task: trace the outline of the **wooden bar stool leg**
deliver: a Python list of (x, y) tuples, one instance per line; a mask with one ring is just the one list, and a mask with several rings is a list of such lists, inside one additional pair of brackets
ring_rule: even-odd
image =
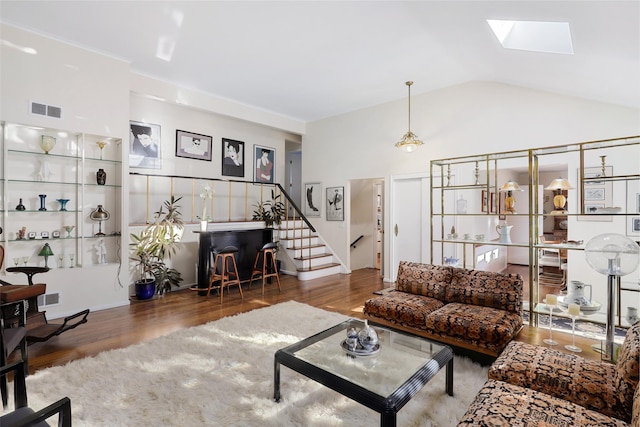
[(232, 253), (231, 260), (234, 269), (233, 272), (228, 274), (233, 274), (236, 278), (230, 282), (238, 285), (238, 286), (242, 301), (244, 298), (241, 283), (239, 279), (238, 270), (235, 259), (235, 255), (234, 257)]
[(274, 251), (275, 250), (271, 249), (269, 251), (269, 255), (271, 263), (273, 267), (274, 272), (268, 274), (268, 277), (275, 277), (278, 285), (279, 290), (281, 291), (281, 286), (279, 278), (279, 272), (277, 268), (277, 264)]

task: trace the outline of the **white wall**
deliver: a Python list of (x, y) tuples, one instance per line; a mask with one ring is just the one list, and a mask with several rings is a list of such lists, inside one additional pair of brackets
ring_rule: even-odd
[[(82, 132), (125, 139), (129, 112), (129, 67), (127, 63), (65, 44), (5, 25), (0, 25), (3, 42), (0, 48), (0, 91), (2, 95), (0, 102), (0, 119), (4, 121), (58, 129), (75, 132)], [(127, 278), (124, 271), (118, 275), (117, 265), (110, 265), (71, 269), (54, 269), (47, 273), (35, 276), (35, 281), (47, 283), (47, 293), (60, 293), (60, 304), (47, 307), (47, 315), (49, 319), (71, 314), (86, 308), (93, 310), (128, 304)], [(31, 101), (62, 107), (62, 118), (58, 119), (30, 114), (29, 106)], [(4, 279), (12, 283), (27, 283), (23, 274), (8, 274)], [(32, 48), (37, 54), (26, 53), (18, 48)], [(128, 219), (125, 212), (119, 214), (125, 224)], [(123, 192), (127, 191), (125, 182)]]
[[(322, 182), (324, 187), (345, 185), (349, 180), (383, 176), (388, 179), (391, 174), (423, 172), (429, 170), (429, 162), (434, 159), (562, 144), (640, 134), (640, 110), (574, 98), (502, 84), (483, 82), (472, 82), (412, 97), (412, 129), (426, 144), (415, 153), (404, 153), (393, 146), (406, 131), (407, 117), (406, 100), (401, 100), (310, 123), (303, 138), (303, 181), (308, 182)], [(347, 259), (348, 243), (345, 239), (344, 224), (319, 218), (313, 223), (341, 259)], [(389, 254), (389, 233), (385, 233), (385, 254)], [(389, 265), (385, 264), (385, 272), (389, 272)], [(385, 203), (385, 211), (389, 212), (389, 206)], [(384, 228), (390, 229), (388, 222)]]
[[(133, 94), (130, 101), (131, 120), (161, 125), (161, 137), (162, 169), (143, 169), (131, 168), (133, 172), (206, 178), (229, 178), (221, 176), (222, 154), (222, 137), (245, 142), (245, 178), (231, 178), (240, 181), (253, 181), (255, 160), (254, 155), (254, 144), (276, 149), (275, 164), (275, 181), (284, 186), (287, 179), (286, 172), (285, 140), (297, 140), (299, 136), (272, 128), (179, 105), (151, 99)], [(212, 136), (212, 162), (175, 157), (177, 129)], [(198, 240), (193, 232), (198, 228), (194, 225), (188, 225), (185, 231), (180, 252), (174, 256), (169, 264), (181, 271), (186, 286), (195, 283)], [(132, 183), (128, 206), (133, 223), (138, 223), (145, 213), (146, 187)], [(184, 221), (193, 221), (201, 208), (200, 199), (193, 205), (191, 197), (191, 189), (190, 185), (185, 189), (187, 194), (180, 203)], [(228, 215), (225, 183), (219, 187), (214, 185), (216, 192), (215, 198), (223, 202), (214, 204), (214, 209), (220, 208), (226, 211), (221, 215), (213, 211), (214, 219)], [(164, 185), (152, 198), (151, 212), (156, 211), (167, 197), (169, 189), (168, 185)], [(130, 271), (128, 283), (134, 283), (135, 271)], [(138, 232), (140, 228), (136, 226), (130, 232)], [(182, 194), (180, 188), (174, 188), (177, 194)], [(201, 188), (195, 188), (196, 194), (201, 193)], [(249, 217), (254, 207), (249, 206)], [(245, 220), (239, 217), (235, 220)]]
[[(303, 122), (176, 86), (130, 72), (128, 63), (2, 24), (0, 28), (2, 35), (0, 74), (0, 120), (18, 123), (114, 137), (122, 139), (123, 178), (122, 243), (122, 268), (119, 274), (117, 268), (99, 267), (54, 270), (36, 279), (47, 283), (47, 293), (60, 293), (60, 304), (46, 307), (49, 320), (87, 308), (95, 310), (129, 303), (131, 277), (128, 268), (128, 235), (137, 228), (129, 229), (130, 213), (134, 216), (145, 210), (144, 204), (129, 196), (130, 190), (136, 191), (128, 175), (129, 120), (134, 120), (160, 124), (162, 128), (162, 146), (163, 168), (159, 170), (133, 169), (138, 172), (209, 177), (221, 177), (221, 137), (245, 141), (246, 155), (245, 180), (253, 180), (253, 145), (258, 144), (276, 149), (276, 182), (283, 183), (285, 179), (285, 140), (299, 143)], [(175, 129), (211, 135), (213, 139), (213, 161), (207, 162), (175, 157)], [(195, 282), (195, 241), (191, 224), (185, 234), (185, 248), (172, 264), (183, 272), (186, 284)], [(30, 100), (63, 108), (62, 120), (29, 114)], [(3, 279), (20, 284), (24, 275), (10, 274)], [(37, 54), (25, 53), (21, 48), (34, 48)], [(153, 203), (152, 210), (159, 208)]]

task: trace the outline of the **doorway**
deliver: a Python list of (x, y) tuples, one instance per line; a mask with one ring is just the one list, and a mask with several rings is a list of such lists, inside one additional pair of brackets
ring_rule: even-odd
[[(286, 178), (284, 181), (284, 187), (286, 191), (298, 207), (302, 208), (304, 206), (302, 198), (302, 172), (301, 168), (302, 162), (302, 155), (301, 144), (287, 140), (285, 143), (286, 152), (285, 157), (286, 166), (285, 168)], [(293, 207), (290, 205), (287, 213), (290, 218), (293, 214)]]
[(351, 271), (364, 268), (374, 268), (380, 270), (381, 277), (384, 273), (383, 232), (384, 216), (383, 207), (384, 196), (383, 192), (384, 182), (382, 178), (350, 180), (349, 184), (350, 194), (350, 219), (349, 230), (350, 236), (349, 267)]

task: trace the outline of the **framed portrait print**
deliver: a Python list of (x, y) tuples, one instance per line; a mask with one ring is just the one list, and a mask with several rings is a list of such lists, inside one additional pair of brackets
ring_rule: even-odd
[(305, 183), (305, 194), (304, 211), (304, 215), (308, 217), (318, 217), (321, 215), (322, 195), (322, 187), (321, 183)]
[(211, 161), (212, 157), (212, 138), (211, 136), (180, 130), (176, 130), (176, 157), (190, 158), (200, 160)]
[(134, 121), (130, 121), (130, 137), (129, 160), (129, 166), (132, 168), (140, 168), (161, 169), (162, 165), (161, 148), (161, 129), (160, 125)]
[(275, 149), (271, 148), (254, 145), (254, 182), (275, 183)]
[(326, 217), (327, 221), (344, 221), (344, 187), (328, 187), (326, 190)]
[(222, 176), (244, 177), (244, 142), (225, 138), (222, 138)]
[(488, 212), (489, 206), (488, 194), (487, 190), (482, 190), (481, 195), (481, 212)]

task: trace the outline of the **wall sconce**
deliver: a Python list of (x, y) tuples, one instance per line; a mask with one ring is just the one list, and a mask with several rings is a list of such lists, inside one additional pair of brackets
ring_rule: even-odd
[(523, 191), (516, 182), (512, 181), (513, 180), (509, 180), (498, 190), (501, 192), (506, 192), (505, 202), (504, 200), (505, 206), (505, 213), (516, 214), (515, 205), (515, 199), (513, 196), (513, 191)]
[(51, 248), (48, 243), (45, 243), (45, 244), (42, 248), (39, 253), (39, 256), (44, 256), (45, 260), (45, 268), (48, 268), (48, 257), (54, 255)]
[(563, 193), (564, 191), (574, 189), (568, 181), (568, 180), (560, 177), (554, 180), (544, 189), (554, 191), (554, 197), (553, 199), (554, 209), (550, 214), (567, 214), (565, 207), (567, 201), (565, 196)]
[(104, 210), (102, 205), (98, 205), (97, 209), (94, 209), (89, 216), (91, 220), (99, 222), (99, 231), (94, 236), (106, 236), (102, 231), (101, 227), (102, 221), (106, 221), (111, 217), (108, 211)]

